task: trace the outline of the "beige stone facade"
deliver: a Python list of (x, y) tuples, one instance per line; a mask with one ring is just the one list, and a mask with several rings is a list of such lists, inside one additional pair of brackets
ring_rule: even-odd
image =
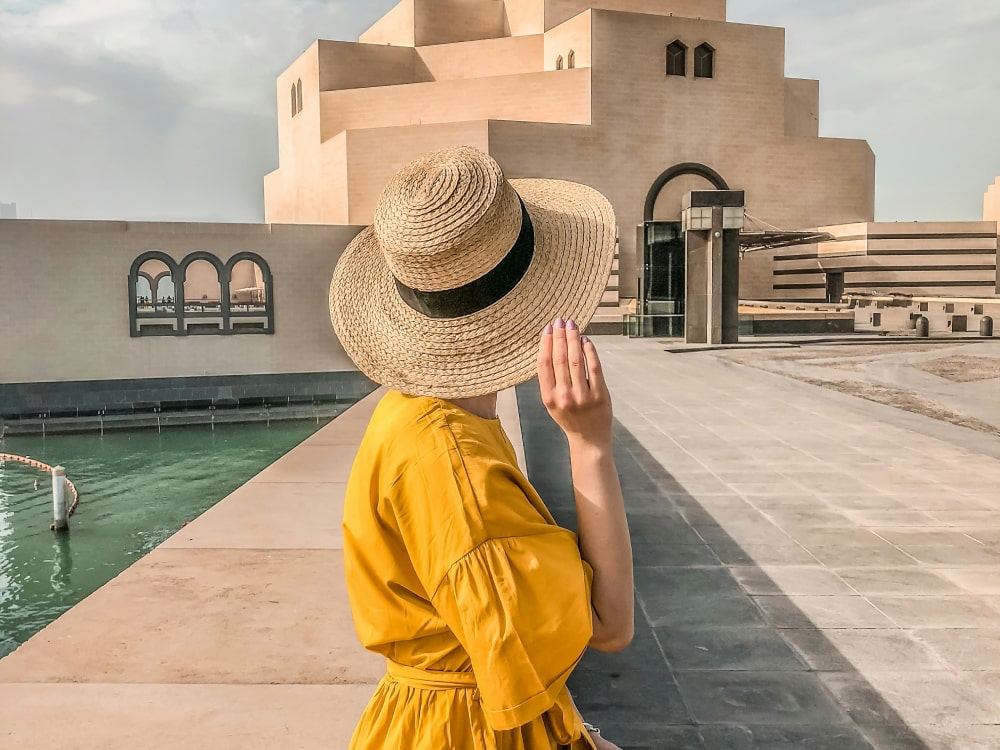
[(833, 236), (829, 241), (779, 250), (772, 254), (773, 291), (768, 299), (802, 302), (828, 302), (828, 284), (835, 286), (839, 283), (844, 294), (858, 293), (977, 298), (994, 296), (997, 292), (998, 231), (996, 221), (979, 222), (898, 222), (862, 223), (823, 227), (819, 230)]
[[(607, 195), (614, 205), (621, 230), (620, 278), (611, 288), (612, 296), (635, 297), (642, 268), (635, 228), (643, 223), (646, 198), (659, 174), (678, 163), (697, 162), (717, 171), (733, 189), (746, 190), (749, 214), (785, 230), (874, 219), (874, 156), (865, 141), (818, 138), (819, 87), (816, 81), (789, 79), (784, 72), (784, 30), (725, 22), (725, 0), (404, 0), (360, 37), (359, 43), (317, 41), (279, 77), (279, 168), (265, 178), (265, 211), (268, 222), (370, 224), (376, 198), (391, 174), (418, 154), (440, 147), (467, 143), (492, 153), (510, 177), (562, 178), (589, 184)], [(685, 177), (668, 184), (655, 202), (655, 220), (679, 219), (682, 193), (710, 186), (700, 177)], [(743, 266), (743, 297), (770, 295), (770, 266), (765, 255), (750, 256)], [(677, 40), (686, 47), (685, 75), (667, 75), (667, 46)], [(711, 77), (695, 77), (695, 50), (705, 44), (713, 53)], [(301, 80), (301, 109), (286, 104)]]
[[(114, 380), (278, 373), (317, 373), (355, 370), (332, 331), (327, 310), (329, 282), (336, 260), (360, 227), (125, 222), (12, 220), (0, 222), (0, 257), (4, 266), (0, 278), (0, 383)], [(156, 250), (179, 262), (193, 252), (208, 252), (224, 263), (237, 253), (256, 253), (267, 263), (273, 276), (274, 334), (250, 335), (130, 336), (129, 268), (140, 255)], [(194, 299), (218, 293), (203, 277), (194, 280), (197, 290)], [(250, 283), (249, 269), (236, 265), (235, 281)]]
[(989, 222), (1000, 222), (1000, 177), (998, 177), (994, 184), (990, 185), (984, 197), (984, 205), (983, 220)]

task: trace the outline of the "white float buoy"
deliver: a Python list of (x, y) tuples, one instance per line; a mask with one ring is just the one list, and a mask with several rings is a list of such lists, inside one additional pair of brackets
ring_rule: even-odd
[(55, 466), (52, 471), (53, 515), (54, 519), (52, 529), (58, 532), (64, 532), (68, 530), (68, 509), (65, 490), (66, 485), (65, 468), (61, 466)]

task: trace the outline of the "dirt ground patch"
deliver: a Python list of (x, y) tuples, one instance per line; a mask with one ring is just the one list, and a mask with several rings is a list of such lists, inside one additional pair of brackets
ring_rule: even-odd
[(972, 417), (955, 412), (934, 401), (922, 397), (910, 391), (869, 383), (839, 380), (825, 380), (789, 375), (799, 380), (878, 403), (894, 407), (995, 436), (1000, 437), (1000, 431), (992, 425)]
[(769, 350), (736, 350), (731, 353), (726, 353), (727, 358), (746, 364), (753, 364), (771, 362), (798, 362), (807, 363), (811, 361), (822, 363), (827, 360), (837, 360), (838, 363), (871, 361), (884, 356), (894, 354), (920, 353), (942, 349), (940, 345), (930, 344), (905, 344), (879, 345), (822, 346), (807, 346), (793, 349)]
[(972, 382), (993, 379), (1000, 379), (1000, 359), (983, 357), (955, 356), (949, 356), (914, 364), (913, 366), (928, 373), (956, 382)]
[(957, 383), (975, 382), (1000, 377), (1000, 359), (947, 353), (949, 348), (933, 344), (905, 344), (851, 346), (809, 346), (791, 350), (740, 350), (722, 354), (729, 360), (864, 399), (999, 437), (1000, 428), (970, 415), (960, 413), (914, 390), (865, 380), (864, 365), (895, 354), (916, 354), (938, 350), (943, 356), (928, 361), (911, 363), (911, 366)]

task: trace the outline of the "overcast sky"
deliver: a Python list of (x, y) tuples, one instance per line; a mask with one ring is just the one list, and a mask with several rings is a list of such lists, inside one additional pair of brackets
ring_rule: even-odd
[[(16, 201), (20, 218), (96, 218), (141, 220), (262, 221), (262, 176), (277, 165), (274, 78), (317, 37), (352, 40), (396, 0), (0, 0), (0, 202)], [(995, 0), (729, 0), (729, 20), (787, 27), (788, 75), (821, 79), (821, 135), (868, 139), (877, 156), (877, 211), (879, 220), (980, 220), (983, 192), (1000, 172), (1000, 1)]]

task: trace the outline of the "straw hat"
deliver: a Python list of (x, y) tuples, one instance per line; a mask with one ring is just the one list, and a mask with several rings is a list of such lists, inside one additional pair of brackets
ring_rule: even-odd
[(535, 374), (538, 340), (542, 327), (558, 316), (577, 321), (582, 328), (591, 320), (605, 291), (614, 256), (617, 234), (612, 207), (606, 198), (586, 185), (556, 180), (534, 179), (505, 180), (498, 164), (490, 156), (469, 146), (432, 152), (407, 165), (389, 181), (376, 206), (374, 224), (361, 232), (344, 252), (334, 271), (330, 294), (330, 318), (343, 346), (360, 370), (374, 381), (409, 394), (453, 398), (483, 395), (524, 382)]

